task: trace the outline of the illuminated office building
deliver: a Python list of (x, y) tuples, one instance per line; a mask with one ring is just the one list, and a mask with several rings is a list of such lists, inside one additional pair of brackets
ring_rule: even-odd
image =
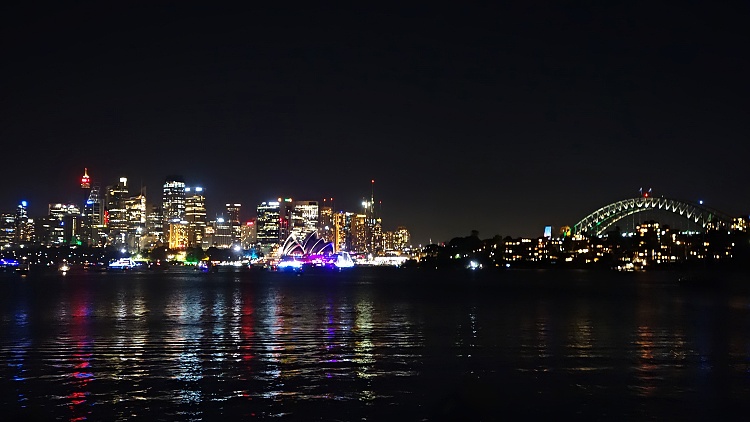
[(335, 213), (333, 218), (334, 224), (334, 251), (352, 251), (352, 233), (351, 229), (355, 214), (351, 212), (342, 212)]
[(48, 205), (48, 219), (42, 219), (36, 224), (37, 240), (41, 243), (47, 245), (80, 244), (81, 242), (80, 236), (81, 222), (80, 216), (81, 212), (79, 206), (74, 204), (67, 204), (57, 203)]
[(48, 215), (56, 218), (59, 220), (63, 220), (65, 216), (70, 215), (81, 215), (80, 209), (77, 205), (73, 204), (68, 204), (56, 203), (54, 204), (49, 204), (48, 210), (49, 214)]
[(186, 186), (185, 191), (186, 195), (185, 202), (185, 219), (188, 223), (188, 247), (197, 247), (206, 248), (210, 246), (205, 239), (206, 234), (207, 218), (206, 206), (204, 193), (204, 189), (200, 187), (191, 188)]
[(127, 228), (128, 224), (124, 201), (129, 195), (126, 177), (121, 177), (116, 185), (107, 187), (106, 196), (106, 200), (105, 223), (107, 227), (108, 235), (107, 244), (120, 247), (126, 245)]
[(168, 248), (178, 250), (183, 250), (187, 248), (188, 242), (188, 225), (187, 221), (179, 221), (175, 219), (174, 221), (169, 224), (169, 237)]
[(318, 229), (318, 234), (319, 238), (323, 239), (327, 242), (334, 242), (334, 226), (333, 207), (324, 205), (320, 207)]
[(83, 210), (85, 230), (82, 241), (84, 244), (98, 246), (102, 244), (106, 236), (104, 222), (104, 208), (102, 202), (99, 185), (95, 183), (91, 185), (88, 197)]
[(143, 194), (136, 196), (123, 199), (123, 207), (125, 211), (126, 219), (126, 237), (125, 242), (129, 251), (136, 251), (142, 249), (141, 240), (146, 234), (146, 198)]
[(295, 201), (292, 203), (289, 221), (289, 234), (300, 240), (305, 238), (310, 233), (317, 232), (319, 216), (319, 207), (317, 201)]
[(163, 188), (162, 205), (164, 232), (166, 237), (169, 238), (169, 224), (175, 222), (179, 222), (185, 220), (185, 182), (181, 176), (169, 176), (165, 181)]
[(43, 246), (47, 246), (60, 245), (64, 243), (63, 222), (52, 216), (45, 216), (34, 219), (34, 233), (35, 231), (34, 241)]
[(240, 214), (241, 204), (235, 203), (233, 204), (226, 204), (226, 216), (225, 221), (231, 226), (232, 238), (232, 244), (241, 244), (241, 231)]
[(363, 214), (356, 214), (351, 221), (351, 251), (357, 253), (364, 253), (368, 252), (368, 247), (370, 243), (369, 232), (367, 225), (367, 215)]
[(241, 225), (241, 244), (244, 249), (250, 249), (256, 244), (257, 240), (257, 227), (256, 220), (250, 220)]
[(385, 248), (385, 244), (381, 221), (380, 219), (375, 219), (374, 223), (370, 227), (370, 242), (368, 246), (368, 251), (372, 253), (377, 253), (382, 252)]
[(402, 251), (408, 248), (410, 244), (411, 240), (410, 238), (410, 234), (407, 228), (403, 226), (399, 226), (395, 232), (394, 235), (393, 245), (393, 249), (397, 250)]
[(0, 214), (0, 247), (2, 247), (10, 244), (14, 241), (15, 235), (15, 214)]
[(152, 205), (146, 216), (146, 236), (141, 238), (141, 249), (152, 249), (156, 246), (165, 243), (165, 239), (163, 230), (164, 226), (164, 221), (162, 207), (158, 205)]
[(15, 221), (14, 220), (15, 226), (14, 230), (15, 234), (15, 241), (19, 243), (25, 243), (30, 241), (33, 235), (33, 229), (32, 224), (28, 216), (28, 205), (27, 201), (21, 201), (16, 210)]
[(262, 202), (257, 208), (256, 228), (257, 232), (256, 237), (259, 248), (265, 254), (269, 254), (279, 246), (281, 242), (281, 231), (282, 225), (281, 206), (279, 201), (270, 201), (268, 202)]
[(218, 217), (214, 222), (213, 239), (213, 245), (218, 248), (231, 248), (235, 242), (233, 230), (233, 227), (230, 221), (222, 217)]

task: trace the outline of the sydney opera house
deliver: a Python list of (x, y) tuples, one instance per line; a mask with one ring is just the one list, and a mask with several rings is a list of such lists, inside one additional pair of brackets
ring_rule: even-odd
[(333, 244), (318, 237), (316, 232), (311, 232), (300, 242), (294, 234), (290, 235), (279, 250), (280, 257), (276, 268), (282, 270), (292, 270), (296, 271), (308, 268), (315, 268), (336, 269), (349, 268), (354, 266), (352, 259), (346, 251), (334, 252)]

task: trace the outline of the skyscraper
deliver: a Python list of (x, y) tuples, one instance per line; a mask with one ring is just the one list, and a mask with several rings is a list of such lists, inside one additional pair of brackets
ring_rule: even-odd
[(240, 214), (241, 204), (237, 203), (231, 204), (226, 204), (227, 215), (226, 216), (226, 222), (231, 226), (232, 240), (232, 244), (241, 244), (241, 235)]
[(241, 227), (241, 241), (243, 249), (250, 249), (256, 244), (257, 240), (257, 229), (256, 222), (254, 219), (244, 223)]
[(291, 235), (300, 240), (305, 238), (310, 232), (317, 232), (319, 216), (319, 206), (317, 201), (294, 201), (291, 210), (289, 229)]
[(83, 236), (82, 243), (89, 245), (100, 245), (105, 235), (104, 226), (104, 209), (101, 197), (99, 184), (95, 183), (91, 186), (88, 199), (85, 204), (83, 212), (85, 219), (84, 219), (86, 228)]
[(257, 232), (256, 237), (259, 248), (264, 254), (269, 254), (279, 246), (281, 233), (281, 211), (280, 202), (276, 201), (270, 201), (268, 202), (262, 202), (257, 208), (257, 215), (256, 228)]
[[(181, 176), (173, 175), (167, 177), (163, 186), (162, 208), (163, 216), (163, 224), (165, 236), (169, 239), (169, 224), (173, 222), (179, 222), (185, 220), (185, 182)], [(169, 240), (170, 244), (175, 243)]]
[(0, 247), (13, 242), (15, 238), (15, 215), (10, 213), (6, 214), (0, 214)]
[(67, 204), (58, 203), (54, 204), (49, 204), (49, 211), (48, 218), (57, 224), (51, 225), (51, 232), (45, 234), (46, 240), (39, 239), (42, 243), (58, 245), (67, 244), (77, 244), (80, 240), (78, 236), (81, 223), (80, 213), (81, 215), (80, 206), (76, 204)]
[(108, 239), (107, 243), (111, 245), (120, 246), (126, 243), (127, 228), (128, 224), (124, 201), (129, 195), (126, 177), (121, 177), (116, 185), (107, 187), (106, 198), (106, 225), (108, 229)]
[(188, 247), (197, 247), (206, 248), (211, 245), (204, 244), (205, 233), (207, 224), (207, 216), (204, 189), (200, 187), (191, 188), (186, 186), (185, 190), (186, 194), (185, 203), (185, 219), (188, 224)]
[(152, 249), (156, 246), (164, 243), (164, 221), (162, 207), (159, 205), (152, 204), (150, 209), (147, 213), (146, 218), (146, 235), (144, 239), (142, 236), (142, 248), (147, 249)]
[(214, 246), (218, 248), (231, 248), (234, 242), (233, 228), (230, 222), (221, 216), (214, 221), (213, 228), (213, 236), (212, 241)]
[(134, 251), (142, 249), (141, 240), (146, 234), (146, 196), (142, 194), (134, 197), (125, 198), (123, 201), (123, 207), (125, 212), (126, 228), (126, 244), (129, 250)]
[(333, 209), (331, 206), (327, 206), (324, 199), (324, 205), (320, 209), (319, 213), (318, 230), (318, 236), (328, 242), (334, 242), (335, 237), (334, 230), (334, 222)]
[(24, 243), (30, 241), (33, 233), (28, 216), (28, 205), (27, 201), (21, 201), (16, 210), (15, 221), (15, 240), (19, 243)]

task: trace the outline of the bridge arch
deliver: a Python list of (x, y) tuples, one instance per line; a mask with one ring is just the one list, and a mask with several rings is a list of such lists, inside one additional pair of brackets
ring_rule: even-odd
[(660, 197), (638, 197), (622, 200), (609, 204), (593, 212), (574, 225), (572, 235), (580, 235), (597, 236), (603, 233), (616, 222), (623, 218), (639, 212), (658, 210), (668, 211), (688, 219), (705, 228), (709, 226), (719, 228), (731, 226), (732, 218), (724, 213), (697, 203)]

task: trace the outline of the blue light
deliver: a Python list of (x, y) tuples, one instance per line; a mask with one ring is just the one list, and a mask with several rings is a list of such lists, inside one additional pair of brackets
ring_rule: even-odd
[(21, 205), (24, 207), (27, 207), (27, 201), (23, 200), (25, 201), (21, 201)]

